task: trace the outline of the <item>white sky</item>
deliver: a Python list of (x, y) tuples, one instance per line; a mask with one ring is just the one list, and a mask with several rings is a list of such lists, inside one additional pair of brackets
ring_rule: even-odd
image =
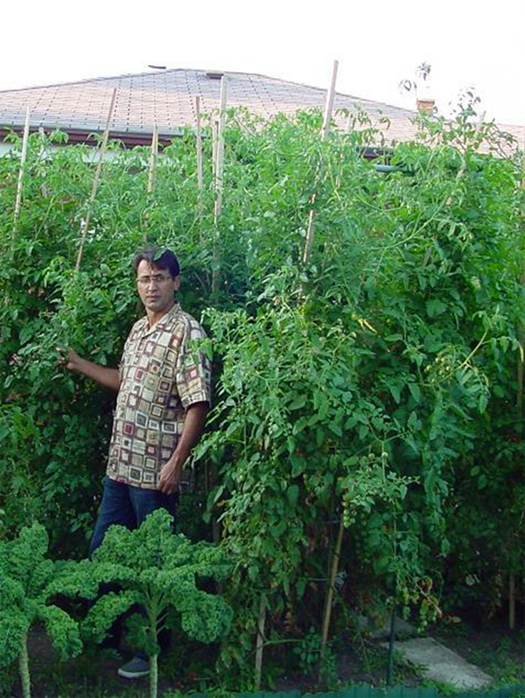
[(441, 111), (446, 114), (462, 88), (474, 87), (489, 117), (507, 124), (525, 124), (525, 0), (501, 0), (489, 4), (479, 0), (360, 0), (265, 0), (203, 0), (191, 3), (186, 0), (151, 0), (148, 4), (129, 0), (87, 0), (81, 3), (70, 0), (31, 0), (18, 4), (4, 0), (0, 15), (0, 90), (90, 78), (148, 71), (148, 64), (164, 65), (170, 68), (196, 68), (257, 73), (323, 87), (329, 84), (334, 58), (339, 60), (338, 92), (414, 109), (414, 96), (401, 93), (397, 85), (404, 78), (414, 79), (415, 68), (425, 60), (432, 66), (431, 91)]

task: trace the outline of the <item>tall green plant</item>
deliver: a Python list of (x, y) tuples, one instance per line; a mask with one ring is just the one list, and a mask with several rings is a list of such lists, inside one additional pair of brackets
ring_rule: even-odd
[(183, 631), (191, 638), (204, 642), (211, 642), (227, 633), (233, 613), (222, 597), (203, 590), (197, 584), (197, 580), (208, 579), (224, 580), (231, 572), (231, 566), (221, 548), (203, 542), (192, 544), (185, 536), (173, 534), (173, 520), (165, 510), (158, 510), (148, 516), (139, 529), (131, 531), (120, 526), (111, 527), (93, 557), (93, 562), (80, 563), (78, 574), (98, 584), (118, 584), (119, 591), (104, 594), (92, 607), (85, 620), (85, 632), (100, 642), (117, 617), (139, 604), (144, 613), (136, 615), (135, 636), (140, 648), (146, 652), (150, 661), (150, 697), (156, 698), (158, 691), (158, 658), (159, 654), (158, 633), (170, 624), (169, 611), (175, 611)]
[(36, 622), (43, 622), (54, 647), (62, 658), (78, 655), (82, 647), (78, 625), (63, 609), (51, 602), (58, 593), (71, 591), (70, 581), (61, 564), (54, 562), (47, 557), (48, 539), (45, 529), (40, 524), (35, 524), (30, 528), (23, 528), (18, 537), (11, 541), (0, 542), (0, 668), (18, 660), (23, 698), (31, 698), (31, 686), (28, 650), (28, 635), (31, 628)]
[[(260, 267), (276, 272), (258, 280), (260, 293), (246, 311), (208, 313), (209, 322), (223, 370), (219, 388), (221, 400), (215, 411), (216, 429), (202, 448), (223, 464), (221, 483), (212, 499), (222, 516), (226, 543), (246, 559), (246, 568), (238, 577), (239, 590), (249, 578), (253, 620), (244, 627), (254, 632), (257, 596), (265, 595), (278, 605), (305, 592), (307, 562), (326, 521), (341, 512), (337, 501), (344, 486), (362, 479), (371, 504), (348, 522), (358, 555), (347, 555), (355, 573), (405, 600), (420, 607), (424, 623), (438, 611), (436, 598), (452, 543), (447, 531), (448, 509), (454, 506), (456, 471), (474, 449), (494, 383), (504, 380), (510, 352), (517, 350), (516, 327), (520, 307), (517, 269), (509, 243), (520, 239), (515, 206), (517, 171), (514, 163), (476, 154), (476, 135), (468, 122), (459, 120), (454, 131), (438, 131), (431, 122), (432, 149), (423, 143), (402, 144), (391, 155), (397, 172), (381, 179), (356, 149), (357, 137), (337, 138), (304, 154), (317, 164), (317, 231), (311, 262), (306, 269), (299, 264), (303, 242), (301, 230), (285, 230)], [(363, 457), (378, 458), (384, 454), (386, 472), (380, 488), (373, 489), (374, 470), (361, 467)], [(396, 482), (404, 488), (394, 507), (381, 505)], [(496, 206), (497, 199), (509, 202), (503, 211)]]
[[(516, 326), (524, 314), (520, 261), (523, 255), (521, 165), (501, 150), (509, 144), (485, 124), (478, 132), (467, 108), (454, 120), (431, 119), (420, 122), (415, 141), (395, 145), (384, 157), (395, 169), (383, 175), (364, 156), (379, 137), (365, 117), (358, 114), (352, 134), (333, 133), (324, 143), (319, 143), (320, 114), (309, 113), (264, 124), (242, 113), (231, 112), (226, 135), (223, 211), (214, 227), (210, 139), (205, 139), (204, 214), (199, 216), (194, 136), (189, 131), (166, 148), (159, 161), (155, 193), (146, 198), (147, 151), (126, 152), (115, 143), (95, 200), (80, 274), (73, 273), (79, 235), (93, 176), (88, 148), (67, 146), (49, 155), (49, 147), (62, 136), (31, 137), (23, 201), (14, 248), (10, 237), (18, 167), (16, 154), (0, 159), (0, 247), (14, 260), (0, 271), (0, 351), (0, 399), (27, 418), (35, 432), (20, 441), (27, 447), (25, 471), (32, 477), (25, 510), (54, 521), (52, 547), (81, 556), (92, 519), (109, 436), (113, 396), (81, 378), (56, 372), (55, 344), (67, 343), (96, 361), (116, 366), (125, 336), (139, 314), (129, 265), (132, 252), (146, 239), (175, 247), (183, 266), (182, 305), (195, 315), (212, 305), (207, 321), (213, 338), (218, 401), (205, 455), (216, 460), (222, 474), (210, 499), (223, 519), (226, 544), (245, 558), (232, 595), (243, 630), (237, 636), (249, 649), (262, 594), (281, 607), (312, 596), (324, 572), (333, 523), (344, 513), (344, 484), (357, 477), (365, 490), (378, 479), (363, 459), (385, 459), (385, 483), (411, 482), (395, 505), (376, 489), (370, 511), (358, 506), (355, 523), (349, 522), (342, 560), (353, 598), (391, 596), (393, 576), (402, 574), (410, 598), (421, 607), (431, 575), (435, 591), (446, 585), (467, 599), (466, 588), (485, 598), (499, 572), (518, 565), (511, 541), (519, 535), (520, 481), (523, 441), (512, 403), (515, 391)], [(316, 208), (316, 237), (309, 266), (300, 264), (310, 206)], [(221, 265), (221, 286), (211, 298), (212, 266)], [(9, 478), (0, 476), (1, 495), (10, 499)], [(396, 543), (395, 571), (384, 551)], [(475, 588), (463, 584), (470, 570), (479, 581)], [(8, 471), (19, 475), (16, 460), (9, 460)], [(487, 521), (479, 521), (478, 510), (490, 511)]]

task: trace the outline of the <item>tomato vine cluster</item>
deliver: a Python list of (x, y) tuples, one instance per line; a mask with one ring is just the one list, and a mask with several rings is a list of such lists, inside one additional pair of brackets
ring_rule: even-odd
[[(52, 550), (74, 558), (83, 557), (97, 504), (113, 408), (112, 397), (83, 378), (74, 378), (57, 368), (55, 346), (67, 343), (99, 363), (116, 366), (128, 330), (139, 315), (130, 263), (134, 251), (146, 240), (175, 248), (182, 265), (181, 304), (206, 323), (214, 366), (215, 408), (195, 473), (196, 490), (182, 499), (181, 527), (195, 536), (214, 537), (240, 561), (223, 591), (234, 610), (234, 631), (222, 647), (222, 659), (246, 669), (262, 610), (272, 609), (266, 632), (290, 637), (285, 615), (304, 618), (292, 631), (305, 634), (319, 628), (339, 522), (344, 528), (338, 564), (344, 581), (336, 590), (333, 608), (371, 616), (397, 602), (419, 613), (423, 623), (475, 598), (489, 608), (499, 592), (500, 578), (520, 570), (520, 518), (525, 498), (521, 472), (523, 457), (523, 378), (517, 382), (517, 367), (523, 360), (523, 195), (520, 159), (501, 156), (501, 139), (489, 123), (477, 132), (467, 117), (451, 123), (432, 118), (421, 124), (418, 140), (385, 149), (378, 162), (392, 165), (385, 174), (366, 155), (378, 135), (363, 119), (358, 130), (319, 141), (320, 114), (306, 112), (293, 121), (281, 116), (265, 126), (232, 112), (226, 132), (222, 214), (215, 218), (210, 137), (204, 139), (204, 186), (198, 186), (194, 134), (188, 132), (164, 149), (158, 163), (155, 192), (147, 196), (147, 150), (126, 151), (112, 143), (92, 212), (80, 270), (74, 268), (94, 172), (87, 146), (57, 146), (55, 137), (31, 136), (21, 211), (15, 228), (12, 217), (18, 178), (18, 149), (0, 160), (0, 243), (2, 250), (0, 324), (0, 538), (10, 538), (37, 519), (49, 530)], [(305, 263), (305, 236), (311, 211), (315, 211), (315, 236)]]

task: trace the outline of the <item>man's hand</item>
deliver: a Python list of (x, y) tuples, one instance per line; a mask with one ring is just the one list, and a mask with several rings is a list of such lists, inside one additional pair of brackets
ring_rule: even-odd
[(66, 368), (70, 371), (84, 375), (113, 390), (118, 391), (120, 386), (120, 378), (118, 370), (98, 365), (79, 356), (74, 349), (63, 347), (56, 347), (58, 355), (58, 364)]
[(81, 372), (80, 369), (81, 359), (74, 349), (65, 347), (60, 347), (56, 347), (58, 355), (58, 362), (60, 366), (65, 366), (69, 371)]
[(197, 443), (204, 429), (205, 422), (208, 409), (208, 403), (204, 402), (200, 402), (189, 406), (187, 410), (183, 431), (179, 440), (176, 448), (170, 459), (165, 463), (160, 472), (158, 483), (158, 490), (166, 494), (170, 494), (174, 492), (178, 491), (184, 465), (193, 448)]
[(160, 472), (158, 483), (158, 489), (165, 494), (172, 494), (178, 491), (182, 475), (183, 465), (179, 460), (173, 457), (165, 463)]

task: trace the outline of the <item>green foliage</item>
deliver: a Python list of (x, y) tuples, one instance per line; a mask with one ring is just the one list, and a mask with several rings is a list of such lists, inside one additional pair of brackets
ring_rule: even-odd
[[(250, 663), (261, 597), (272, 611), (268, 624), (281, 633), (284, 608), (307, 615), (302, 630), (318, 625), (334, 523), (343, 517), (346, 528), (341, 563), (347, 581), (339, 596), (364, 609), (397, 602), (418, 609), (423, 624), (439, 614), (439, 609), (479, 598), (489, 609), (501, 603), (501, 576), (523, 565), (519, 539), (523, 518), (523, 415), (517, 409), (516, 367), (525, 302), (521, 277), (524, 252), (522, 169), (518, 158), (501, 157), (510, 142), (487, 123), (476, 133), (470, 105), (464, 105), (454, 121), (420, 120), (414, 142), (398, 144), (374, 163), (362, 156), (379, 138), (364, 114), (355, 115), (354, 131), (319, 142), (320, 113), (300, 114), (294, 121), (280, 116), (267, 125), (239, 111), (230, 113), (226, 133), (223, 213), (214, 224), (210, 137), (205, 139), (204, 191), (198, 193), (194, 135), (188, 132), (165, 149), (159, 161), (154, 195), (145, 197), (147, 150), (126, 151), (113, 143), (93, 209), (80, 272), (73, 270), (93, 175), (92, 153), (80, 145), (49, 152), (58, 137), (31, 136), (21, 213), (15, 233), (12, 215), (18, 172), (17, 152), (0, 159), (0, 245), (6, 261), (0, 272), (0, 445), (0, 536), (5, 536), (37, 517), (48, 524), (54, 550), (82, 557), (97, 504), (96, 492), (108, 444), (113, 397), (90, 382), (57, 369), (55, 346), (69, 344), (94, 361), (115, 366), (128, 330), (139, 314), (130, 267), (131, 256), (145, 238), (176, 249), (182, 264), (181, 304), (192, 314), (205, 314), (215, 366), (216, 405), (201, 455), (219, 472), (213, 490), (195, 493), (197, 517), (208, 499), (208, 518), (220, 517), (225, 547), (240, 561), (225, 592), (237, 611), (224, 660)], [(315, 234), (309, 263), (303, 263), (308, 216), (315, 209)], [(106, 615), (117, 614), (130, 598), (107, 599)], [(376, 172), (376, 162), (395, 166), (388, 175)]]
[[(92, 571), (90, 563), (83, 563), (90, 569), (89, 573), (99, 583), (117, 583), (122, 590), (116, 593), (104, 595), (93, 607), (87, 616), (87, 629), (101, 640), (101, 630), (110, 626), (116, 617), (135, 604), (140, 604), (146, 611), (150, 622), (154, 617), (156, 630), (163, 622), (168, 608), (174, 608), (179, 614), (183, 629), (190, 637), (205, 642), (210, 642), (226, 632), (231, 618), (231, 611), (220, 596), (211, 594), (195, 586), (197, 579), (210, 579), (223, 580), (230, 574), (231, 566), (221, 548), (205, 542), (192, 543), (182, 534), (173, 534), (171, 517), (165, 510), (158, 510), (149, 516), (139, 529), (132, 531), (119, 526), (111, 527), (99, 549), (94, 553)], [(156, 651), (156, 634), (150, 638), (148, 647), (149, 653)]]
[(50, 602), (57, 593), (64, 593), (66, 589), (63, 566), (47, 558), (48, 538), (44, 528), (37, 523), (30, 528), (23, 528), (16, 540), (0, 542), (0, 667), (5, 667), (18, 659), (25, 698), (30, 695), (29, 666), (27, 652), (27, 639), (28, 633), (33, 624), (39, 621), (43, 623), (57, 653), (61, 659), (79, 654), (82, 647), (78, 625), (64, 610)]
[[(110, 628), (116, 618), (139, 604), (143, 611), (134, 618), (134, 634), (139, 645), (155, 662), (159, 652), (158, 633), (173, 622), (173, 617), (167, 613), (175, 610), (177, 619), (186, 635), (207, 644), (227, 634), (233, 613), (222, 597), (208, 592), (197, 586), (197, 581), (207, 579), (224, 580), (231, 573), (231, 565), (221, 548), (205, 542), (192, 544), (185, 536), (173, 534), (173, 518), (164, 510), (157, 510), (148, 516), (139, 529), (131, 531), (121, 526), (114, 526), (109, 529), (102, 544), (94, 553), (93, 562), (85, 561), (78, 568), (93, 584), (118, 584), (118, 591), (105, 594), (93, 605), (86, 618), (84, 626), (87, 635), (100, 642), (103, 638), (105, 631)], [(151, 695), (156, 696), (156, 669), (151, 671), (152, 680)]]
[(0, 492), (5, 493), (0, 506), (0, 540), (5, 537), (8, 530), (17, 530), (23, 525), (28, 524), (39, 518), (40, 510), (40, 501), (38, 484), (32, 476), (29, 466), (31, 456), (39, 441), (39, 431), (33, 420), (25, 414), (19, 405), (2, 404), (0, 408)]
[[(522, 249), (518, 163), (477, 155), (469, 122), (459, 122), (451, 132), (428, 125), (434, 147), (421, 143), (399, 144), (390, 160), (400, 171), (380, 179), (356, 148), (355, 135), (310, 148), (306, 138), (302, 158), (317, 172), (316, 235), (309, 265), (300, 264), (305, 236), (291, 225), (272, 239), (270, 215), (268, 237), (272, 243), (273, 270), (260, 261), (257, 296), (248, 296), (248, 309), (208, 311), (207, 318), (222, 367), (214, 430), (200, 450), (222, 465), (220, 484), (210, 500), (222, 517), (226, 544), (246, 561), (237, 574), (235, 591), (256, 614), (261, 595), (274, 608), (284, 608), (286, 598), (295, 603), (303, 597), (312, 552), (322, 556), (323, 522), (344, 514), (353, 542), (345, 557), (353, 585), (377, 596), (397, 596), (408, 612), (411, 605), (419, 607), (422, 626), (439, 615), (438, 597), (449, 554), (458, 541), (451, 538), (465, 465), (473, 457), (484, 434), (491, 438), (487, 423), (497, 395), (514, 389), (510, 373), (518, 355), (517, 328), (524, 309), (516, 247)], [(509, 416), (515, 430), (523, 429), (516, 409)], [(511, 538), (519, 533), (518, 517), (511, 515)], [(519, 478), (518, 460), (506, 466)], [(493, 528), (492, 544), (501, 542)]]

